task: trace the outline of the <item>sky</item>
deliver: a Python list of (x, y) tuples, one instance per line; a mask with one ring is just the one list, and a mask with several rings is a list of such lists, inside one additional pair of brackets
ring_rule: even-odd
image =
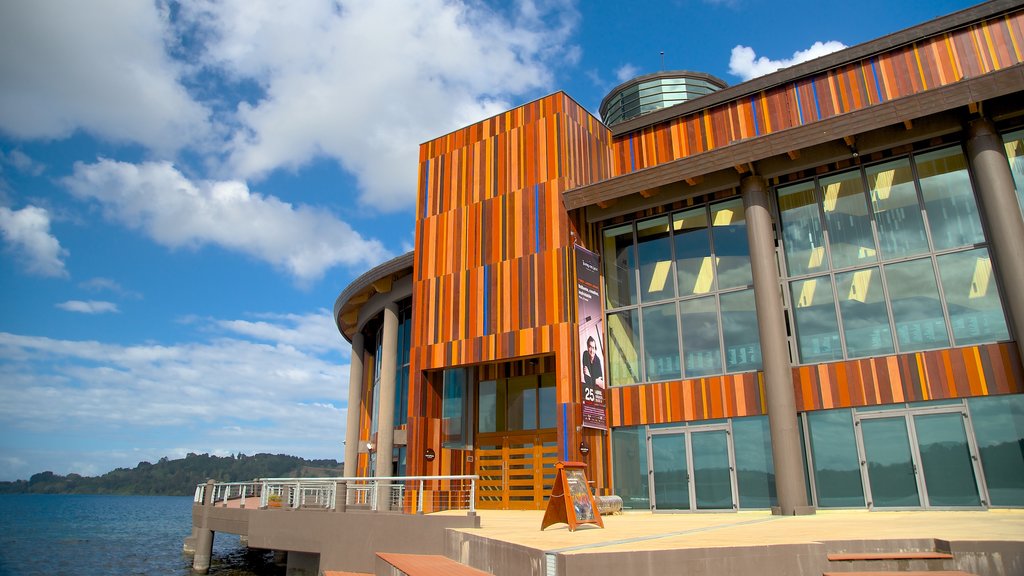
[(678, 68), (709, 73), (732, 85), (843, 47), (855, 45), (970, 6), (970, 2), (862, 0), (855, 5), (816, 1), (720, 0), (610, 1), (317, 0), (32, 0), (0, 3), (0, 392), (0, 480), (25, 479), (40, 471), (89, 475), (188, 454), (286, 453), (309, 458), (343, 459), (350, 349), (330, 317), (339, 292), (370, 267), (412, 250), (418, 147), (424, 141), (561, 89), (594, 114), (609, 89), (637, 75)]

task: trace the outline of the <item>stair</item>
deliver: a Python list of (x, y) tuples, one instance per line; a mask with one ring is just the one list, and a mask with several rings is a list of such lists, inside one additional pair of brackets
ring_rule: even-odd
[(465, 565), (443, 556), (436, 555), (403, 554), (397, 553), (377, 553), (377, 557), (393, 567), (398, 572), (392, 572), (408, 576), (493, 576), (488, 573)]

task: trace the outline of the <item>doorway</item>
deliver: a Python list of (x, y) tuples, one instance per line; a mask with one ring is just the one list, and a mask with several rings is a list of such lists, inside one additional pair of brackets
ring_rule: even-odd
[(651, 464), (650, 475), (650, 488), (651, 508), (655, 511), (667, 511), (733, 510), (737, 508), (737, 486), (735, 470), (735, 459), (728, 424), (652, 430), (648, 442), (648, 460)]

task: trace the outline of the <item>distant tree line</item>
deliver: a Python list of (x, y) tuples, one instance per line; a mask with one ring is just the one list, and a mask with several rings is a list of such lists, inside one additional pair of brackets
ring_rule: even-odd
[(59, 475), (49, 471), (34, 474), (26, 481), (0, 482), (0, 493), (100, 494), (145, 495), (193, 495), (196, 485), (211, 479), (221, 482), (235, 482), (274, 477), (312, 477), (341, 476), (342, 465), (335, 460), (311, 460), (280, 454), (258, 454), (250, 456), (243, 454), (223, 457), (190, 453), (185, 458), (172, 460), (164, 457), (155, 464), (143, 461), (134, 468), (119, 468), (100, 476), (90, 477), (77, 474)]

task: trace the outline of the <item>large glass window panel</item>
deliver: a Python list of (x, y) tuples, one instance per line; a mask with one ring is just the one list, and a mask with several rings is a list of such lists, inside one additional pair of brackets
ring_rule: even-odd
[(865, 503), (851, 409), (809, 412), (807, 416), (818, 506), (823, 508), (834, 507), (863, 507)]
[(721, 373), (722, 368), (717, 307), (716, 299), (712, 296), (680, 302), (683, 342), (684, 367), (685, 377), (690, 378)]
[(658, 510), (677, 509), (690, 509), (689, 486), (689, 473), (686, 454), (685, 434), (652, 435), (651, 446), (655, 505)]
[(606, 351), (611, 385), (623, 385), (639, 383), (641, 379), (639, 347), (640, 342), (639, 333), (639, 317), (636, 310), (625, 310), (607, 315), (607, 326), (608, 350)]
[(898, 345), (900, 352), (907, 352), (948, 346), (949, 340), (931, 258), (917, 260), (888, 265), (884, 268), (895, 326)]
[(819, 185), (829, 238), (829, 244), (833, 268), (843, 268), (877, 260), (877, 255), (860, 171), (856, 170), (819, 179)]
[(650, 503), (647, 449), (645, 426), (613, 428), (612, 433), (613, 469), (615, 493), (622, 498), (624, 509), (650, 509)]
[(1016, 394), (967, 399), (969, 410), (990, 500), (991, 506), (1024, 506), (1024, 395)]
[(537, 411), (538, 389), (536, 376), (508, 378), (507, 403), (507, 416), (508, 430), (531, 430), (537, 428)]
[(942, 287), (946, 301), (955, 345), (960, 346), (995, 341), (1008, 340), (1009, 336), (1002, 305), (993, 272), (991, 261), (987, 249), (982, 248), (973, 250), (943, 255), (937, 258)]
[[(504, 414), (502, 413), (499, 418), (499, 406), (503, 407), (504, 403), (503, 398), (499, 405), (498, 387), (497, 381), (493, 380), (481, 381), (478, 385), (478, 431), (481, 433), (492, 433), (500, 430), (504, 430)], [(500, 388), (504, 393), (504, 384)], [(502, 422), (499, 428), (499, 419)]]
[(539, 395), (539, 403), (538, 407), (539, 417), (539, 428), (554, 428), (557, 424), (557, 409), (556, 382), (553, 374), (545, 374), (541, 376)]
[(675, 296), (673, 284), (671, 245), (668, 216), (640, 222), (637, 225), (637, 249), (640, 274), (640, 281), (641, 301), (647, 302), (667, 299)]
[(675, 214), (673, 218), (674, 239), (678, 287), (680, 296), (707, 293), (714, 289), (714, 266), (712, 259), (706, 207), (702, 207)]
[(814, 181), (778, 188), (778, 200), (782, 226), (782, 234), (784, 245), (785, 259), (789, 276), (796, 276), (828, 269), (828, 260), (825, 253), (823, 234), (815, 194)]
[(958, 146), (917, 155), (915, 160), (933, 243), (936, 250), (940, 250), (981, 243), (984, 239), (976, 202), (968, 172), (966, 160)]
[(793, 301), (797, 344), (800, 363), (821, 362), (842, 359), (843, 355), (840, 343), (838, 325), (831, 281), (828, 276), (824, 276), (791, 282), (791, 301)]
[(680, 369), (678, 335), (678, 326), (675, 303), (671, 303), (643, 308), (643, 344), (647, 381), (669, 380), (680, 377)]
[(443, 370), (442, 415), (442, 446), (448, 448), (464, 448), (470, 443), (467, 424), (469, 410), (467, 400), (469, 384), (467, 370), (459, 368)]
[(853, 358), (884, 354), (893, 352), (893, 341), (878, 268), (874, 267), (836, 275), (836, 288), (843, 325), (843, 331), (848, 357)]
[(734, 505), (728, 447), (728, 436), (725, 430), (690, 433), (693, 456), (693, 471), (696, 505), (697, 509), (731, 509)]
[(712, 231), (715, 256), (717, 263), (718, 288), (723, 289), (750, 285), (752, 280), (745, 214), (741, 198), (735, 199), (712, 205)]
[(921, 505), (917, 483), (916, 468), (913, 462), (905, 417), (901, 417), (860, 420), (873, 507), (916, 507)]
[(872, 206), (878, 228), (879, 240), (882, 256), (887, 259), (903, 257), (928, 252), (928, 242), (909, 159), (898, 160), (867, 168), (866, 172)]
[(757, 508), (768, 508), (777, 503), (771, 446), (769, 424), (766, 416), (734, 419), (732, 425), (740, 508), (746, 509)]
[(1023, 216), (1024, 214), (1024, 130), (1020, 130), (1011, 133), (1004, 136), (1004, 140), (1005, 150), (1008, 158), (1016, 189), (1018, 202)]
[[(725, 351), (725, 370), (728, 373), (758, 370), (762, 368), (762, 361), (756, 312), (753, 290), (745, 290), (737, 292), (724, 293), (720, 297), (721, 320)], [(686, 331), (684, 323), (684, 336)]]
[(635, 284), (636, 262), (634, 252), (633, 229), (632, 224), (604, 230), (602, 259), (604, 263), (604, 278), (605, 284), (606, 306), (612, 308), (634, 304), (637, 300)]
[(972, 458), (967, 443), (967, 437), (961, 412), (913, 416), (922, 469), (927, 487), (929, 506), (981, 506)]

